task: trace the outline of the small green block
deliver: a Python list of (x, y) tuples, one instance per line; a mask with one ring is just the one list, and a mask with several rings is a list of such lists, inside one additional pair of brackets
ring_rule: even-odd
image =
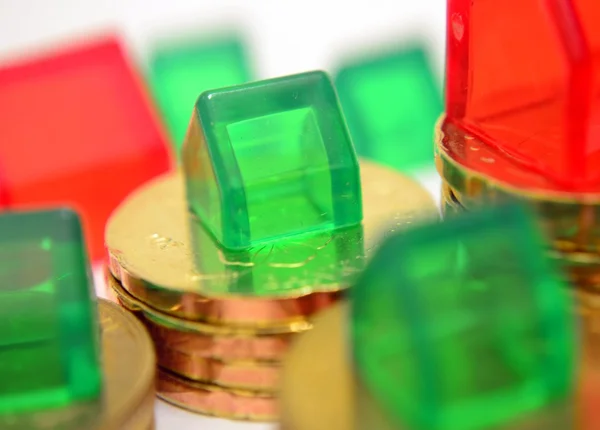
[(99, 356), (99, 330), (95, 308), (95, 298), (79, 220), (76, 214), (68, 210), (50, 210), (35, 212), (6, 212), (0, 215), (0, 416), (65, 406), (75, 402), (99, 399), (101, 394), (101, 370)]
[(346, 119), (358, 154), (402, 171), (433, 164), (433, 133), (435, 122), (443, 110), (441, 92), (435, 75), (429, 63), (425, 50), (417, 47), (393, 52), (348, 63), (341, 68), (335, 78), (335, 82)]
[(183, 43), (166, 45), (153, 51), (149, 63), (149, 84), (165, 121), (178, 157), (181, 150), (190, 119), (190, 113), (199, 94), (207, 90), (244, 83), (252, 78), (244, 44), (240, 38), (234, 37), (200, 41), (190, 41)]
[(358, 161), (343, 118), (335, 91), (329, 78), (324, 72), (310, 72), (301, 74), (246, 84), (203, 93), (198, 99), (183, 150), (188, 205), (208, 230), (227, 249), (241, 249), (295, 235), (333, 230), (359, 224), (362, 220), (362, 204)]
[(526, 210), (517, 206), (508, 206), (452, 218), (444, 223), (421, 226), (395, 236), (384, 242), (352, 290), (352, 333), (354, 354), (360, 379), (400, 427), (430, 430), (471, 430), (499, 428), (515, 420), (524, 419), (551, 405), (567, 405), (573, 394), (576, 370), (576, 347), (573, 308), (566, 286), (545, 257), (545, 250), (533, 220)]

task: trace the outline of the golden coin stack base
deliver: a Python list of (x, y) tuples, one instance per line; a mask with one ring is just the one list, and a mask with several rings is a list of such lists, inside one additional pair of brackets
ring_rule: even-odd
[[(184, 190), (184, 180), (181, 172), (174, 172), (155, 179), (134, 192), (113, 213), (107, 225), (105, 238), (108, 257), (107, 280), (109, 296), (138, 317), (146, 327), (155, 345), (158, 366), (157, 395), (168, 402), (201, 414), (240, 420), (270, 421), (278, 419), (278, 397), (282, 361), (296, 335), (313, 328), (309, 320), (317, 311), (329, 307), (341, 297), (353, 273), (357, 273), (383, 235), (403, 227), (422, 217), (437, 217), (437, 209), (428, 192), (412, 180), (390, 169), (361, 160), (361, 178), (363, 205), (363, 226), (345, 237), (342, 246), (332, 239), (303, 248), (311, 251), (300, 260), (290, 262), (286, 253), (269, 252), (249, 265), (244, 261), (245, 274), (238, 274), (241, 266), (188, 230), (198, 225), (190, 221)], [(278, 270), (287, 270), (285, 276), (261, 278), (275, 291), (272, 295), (264, 296), (237, 294), (228, 292), (243, 277)], [(352, 250), (352, 255), (344, 255), (337, 264), (312, 264), (313, 261), (331, 261), (329, 256), (337, 254), (338, 247)], [(343, 281), (337, 273), (345, 273)], [(200, 249), (195, 241), (204, 244)]]
[[(440, 120), (436, 128), (435, 147), (436, 166), (442, 180), (441, 200), (442, 212), (447, 217), (487, 204), (492, 204), (504, 201), (519, 201), (527, 204), (535, 211), (541, 227), (549, 241), (548, 254), (564, 271), (567, 281), (574, 287), (573, 291), (581, 321), (582, 336), (584, 340), (596, 338), (600, 335), (600, 254), (600, 196), (555, 194), (522, 190), (499, 183), (483, 174), (466, 169), (454, 160), (443, 147), (453, 145), (451, 140), (456, 135), (466, 141), (473, 142), (477, 140), (451, 125), (447, 134), (442, 130), (443, 120)], [(593, 343), (584, 341), (584, 356), (592, 355)]]
[(312, 326), (307, 322), (297, 322), (290, 325), (288, 333), (283, 328), (259, 329), (212, 324), (198, 321), (184, 320), (156, 311), (127, 292), (112, 274), (106, 273), (111, 298), (136, 315), (146, 327), (155, 345), (158, 365), (157, 376), (157, 393), (160, 398), (177, 406), (206, 415), (239, 420), (272, 421), (278, 419), (278, 412), (276, 396), (279, 385), (280, 363), (295, 333), (308, 330)]

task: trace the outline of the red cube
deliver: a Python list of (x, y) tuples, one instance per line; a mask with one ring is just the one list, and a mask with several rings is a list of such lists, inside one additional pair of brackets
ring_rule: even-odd
[(69, 205), (82, 214), (91, 256), (96, 260), (104, 255), (104, 226), (109, 215), (128, 193), (149, 179), (170, 169), (170, 157), (166, 136), (140, 77), (117, 40), (111, 38), (71, 48), (56, 54), (0, 69), (0, 205), (6, 209), (34, 206)]
[(472, 134), (485, 144), (485, 148), (473, 148), (473, 144), (464, 144), (464, 153), (457, 156), (467, 166), (511, 185), (569, 192), (600, 192), (600, 24), (600, 0), (448, 0), (446, 101), (447, 120)]

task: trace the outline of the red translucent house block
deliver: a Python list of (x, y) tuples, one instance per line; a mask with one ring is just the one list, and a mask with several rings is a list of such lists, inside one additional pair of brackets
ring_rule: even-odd
[(61, 205), (68, 205), (77, 210), (82, 216), (92, 258), (97, 259), (103, 256), (103, 232), (105, 223), (111, 212), (128, 193), (147, 180), (169, 169), (170, 161), (165, 134), (146, 93), (141, 80), (117, 40), (110, 38), (74, 47), (46, 57), (0, 69), (0, 206), (5, 209)]
[(513, 186), (540, 188), (556, 191), (577, 192), (600, 192), (600, 0), (448, 0), (446, 101), (447, 121), (468, 132), (484, 144), (484, 148), (463, 145), (456, 156), (468, 167), (484, 172)]

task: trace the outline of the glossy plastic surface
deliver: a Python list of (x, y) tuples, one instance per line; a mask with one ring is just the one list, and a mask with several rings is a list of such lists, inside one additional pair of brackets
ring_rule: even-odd
[(356, 150), (359, 155), (400, 170), (407, 170), (433, 164), (433, 149), (431, 143), (432, 131), (436, 121), (442, 111), (441, 91), (424, 49), (418, 46), (414, 46), (356, 60), (343, 66), (335, 78), (336, 87)]
[(149, 83), (169, 131), (175, 152), (179, 156), (196, 99), (204, 91), (243, 83), (249, 81), (252, 75), (243, 42), (238, 37), (224, 38), (166, 44), (153, 51), (150, 61)]
[(302, 74), (251, 83), (203, 93), (198, 100), (184, 147), (184, 165), (188, 203), (205, 227), (227, 249), (241, 249), (277, 239), (301, 234), (328, 231), (360, 224), (362, 217), (362, 203), (358, 163), (333, 86), (328, 76), (322, 72), (310, 72)]
[[(593, 0), (448, 0), (446, 106), (448, 119), (479, 138), (500, 155), (507, 155), (518, 168), (543, 175), (559, 191), (600, 192), (600, 25), (600, 3)], [(479, 153), (467, 150), (466, 158), (478, 159)], [(499, 170), (495, 175), (497, 179), (506, 180)], [(528, 186), (528, 182), (520, 181), (511, 185)]]
[(442, 223), (421, 226), (392, 237), (383, 244), (352, 290), (352, 340), (358, 374), (365, 385), (394, 419), (408, 428), (440, 430), (467, 430), (499, 428), (548, 407), (557, 408), (570, 400), (574, 390), (576, 346), (573, 307), (566, 287), (544, 256), (543, 247), (532, 218), (520, 207), (505, 207), (451, 218)]
[(166, 140), (136, 72), (131, 66), (118, 42), (112, 38), (84, 45), (0, 70), (0, 202), (10, 208), (34, 207), (61, 204), (66, 204), (77, 209), (82, 216), (92, 258), (101, 258), (104, 253), (104, 225), (111, 212), (128, 193), (147, 180), (169, 168), (169, 155)]
[(0, 214), (0, 422), (5, 414), (65, 406), (75, 402), (100, 398), (101, 390), (101, 371), (99, 355), (99, 327), (97, 323), (94, 293), (80, 223), (76, 214), (68, 210), (52, 210), (39, 212), (13, 212)]

